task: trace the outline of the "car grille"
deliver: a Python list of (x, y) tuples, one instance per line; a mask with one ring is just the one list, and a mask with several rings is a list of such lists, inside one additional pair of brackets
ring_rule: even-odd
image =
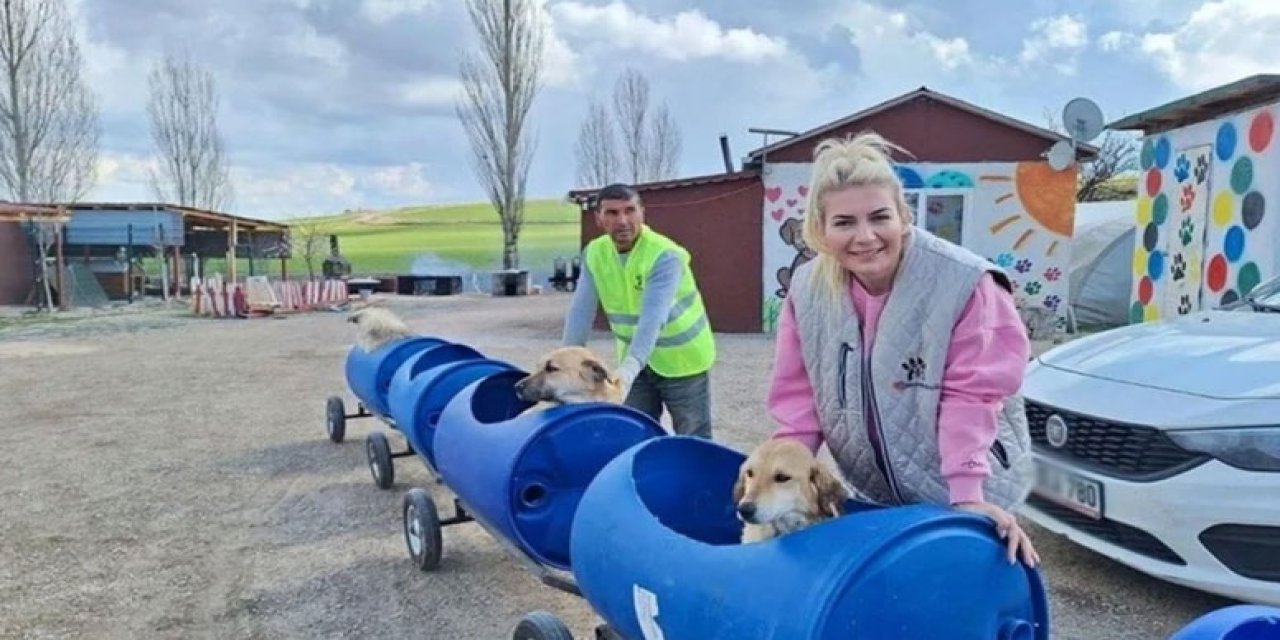
[(1186, 566), (1186, 561), (1170, 548), (1149, 533), (1125, 524), (1109, 519), (1095, 519), (1082, 515), (1039, 496), (1033, 495), (1027, 498), (1027, 503), (1051, 517), (1083, 532), (1130, 551), (1161, 561), (1182, 566)]
[[(1026, 401), (1026, 410), (1030, 435), (1036, 448), (1042, 453), (1077, 463), (1081, 467), (1106, 476), (1133, 481), (1152, 481), (1166, 478), (1191, 468), (1209, 459), (1207, 455), (1188, 451), (1178, 446), (1160, 430), (1150, 427), (1112, 422), (1073, 412), (1057, 409), (1037, 402)], [(1046, 437), (1046, 420), (1055, 413), (1067, 423), (1069, 437), (1062, 448), (1051, 446)]]

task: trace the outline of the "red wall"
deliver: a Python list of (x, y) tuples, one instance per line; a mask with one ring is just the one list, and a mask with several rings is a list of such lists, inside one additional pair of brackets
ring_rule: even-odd
[[(714, 331), (725, 333), (759, 333), (762, 329), (762, 306), (760, 280), (762, 276), (762, 217), (763, 186), (757, 177), (750, 176), (730, 181), (701, 184), (688, 184), (651, 190), (639, 189), (648, 225), (685, 247), (691, 253), (692, 267)], [(583, 214), (581, 238), (583, 245), (601, 234), (591, 212)], [(605, 328), (602, 317), (598, 315), (596, 328)]]
[(32, 287), (32, 258), (24, 230), (19, 222), (0, 222), (0, 304), (25, 304)]

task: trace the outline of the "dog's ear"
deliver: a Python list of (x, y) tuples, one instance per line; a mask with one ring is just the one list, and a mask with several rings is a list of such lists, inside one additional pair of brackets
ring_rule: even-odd
[(837, 517), (843, 514), (844, 502), (850, 497), (845, 487), (838, 478), (821, 463), (815, 460), (810, 475), (810, 479), (816, 490), (817, 499), (820, 512), (831, 517)]
[(738, 475), (733, 488), (733, 504), (736, 505), (743, 499), (745, 492), (745, 464), (744, 467), (739, 470)]
[(590, 380), (599, 383), (605, 383), (609, 378), (609, 373), (603, 364), (595, 360), (588, 359), (583, 363)]

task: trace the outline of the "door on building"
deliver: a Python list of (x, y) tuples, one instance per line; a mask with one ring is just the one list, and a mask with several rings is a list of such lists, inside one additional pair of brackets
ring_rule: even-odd
[[(1204, 256), (1205, 235), (1209, 223), (1211, 186), (1212, 144), (1182, 148), (1173, 155), (1172, 177), (1175, 181), (1173, 187), (1165, 191), (1167, 199), (1165, 205), (1152, 207), (1157, 226), (1163, 226), (1166, 283), (1161, 300), (1161, 318), (1185, 315), (1201, 308), (1201, 286), (1205, 267)], [(1158, 218), (1163, 216), (1169, 218), (1163, 225)], [(1158, 210), (1167, 206), (1167, 213)]]

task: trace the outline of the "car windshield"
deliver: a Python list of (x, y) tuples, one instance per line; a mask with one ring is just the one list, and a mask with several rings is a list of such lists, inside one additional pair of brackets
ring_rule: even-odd
[(1241, 300), (1220, 307), (1227, 310), (1247, 308), (1258, 312), (1280, 312), (1280, 276), (1260, 284)]

